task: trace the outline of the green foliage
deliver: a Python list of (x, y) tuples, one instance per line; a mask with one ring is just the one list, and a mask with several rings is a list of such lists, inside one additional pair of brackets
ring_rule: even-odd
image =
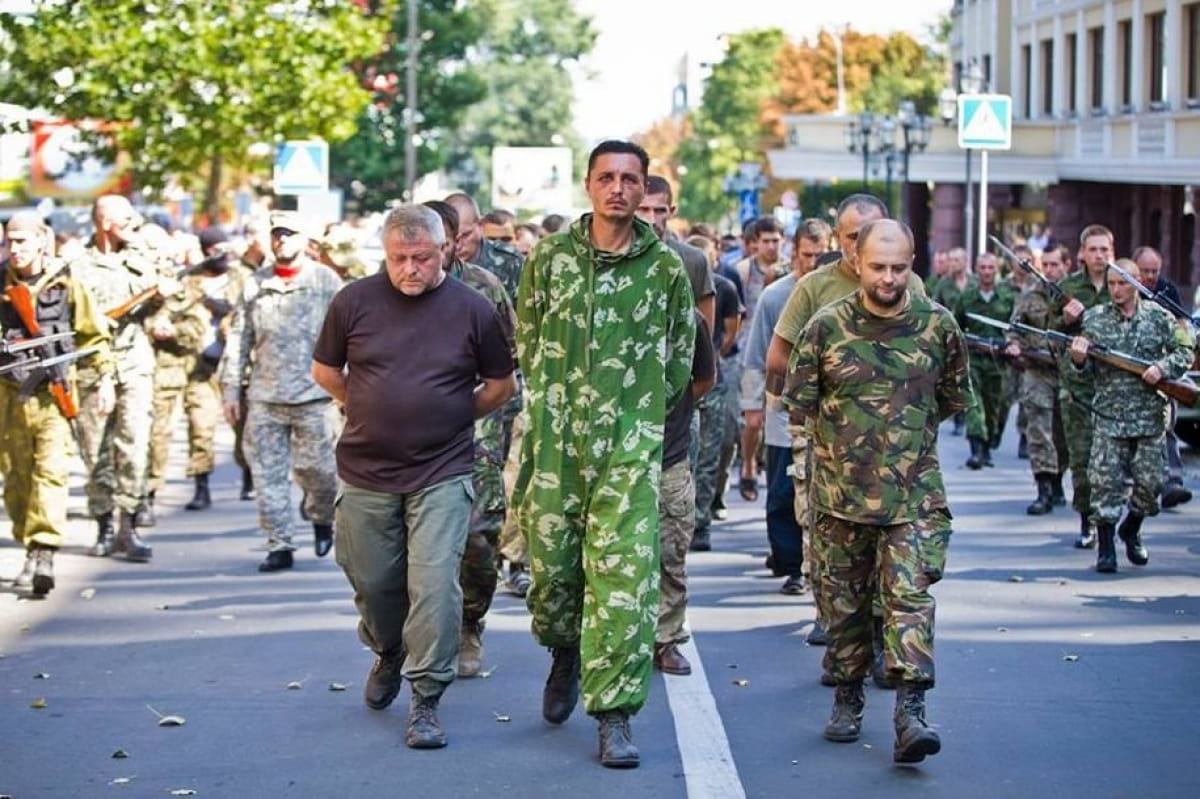
[[(331, 149), (331, 179), (360, 210), (378, 210), (404, 194), (407, 33), (407, 9), (402, 1), (391, 11), (389, 44), (381, 53), (355, 66), (362, 84), (372, 90), (372, 101), (359, 116), (357, 133)], [(418, 11), (419, 45), (417, 51), (417, 128), (420, 144), (416, 147), (418, 176), (447, 165), (453, 133), (461, 126), (469, 107), (486, 97), (487, 86), (478, 67), (467, 62), (467, 51), (476, 44), (484, 29), (484, 19), (476, 4), (466, 4), (451, 0), (420, 0)]]
[[(387, 20), (366, 14), (356, 3), (332, 1), (286, 2), (279, 0), (110, 0), (103, 2), (69, 1), (39, 4), (35, 15), (0, 14), (5, 69), (0, 72), (0, 95), (8, 102), (43, 110), (56, 117), (71, 120), (93, 119), (127, 123), (116, 132), (117, 145), (131, 156), (138, 187), (161, 189), (172, 175), (193, 183), (203, 171), (248, 164), (247, 146), (253, 143), (312, 137), (336, 141), (352, 135), (358, 114), (371, 98), (347, 66), (380, 51)], [(209, 207), (215, 206), (215, 181), (210, 173)]]

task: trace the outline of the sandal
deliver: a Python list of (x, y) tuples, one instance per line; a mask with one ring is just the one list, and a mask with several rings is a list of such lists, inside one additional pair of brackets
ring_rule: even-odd
[(753, 502), (757, 500), (758, 496), (757, 480), (754, 478), (742, 477), (739, 486), (739, 492), (743, 499), (749, 502)]

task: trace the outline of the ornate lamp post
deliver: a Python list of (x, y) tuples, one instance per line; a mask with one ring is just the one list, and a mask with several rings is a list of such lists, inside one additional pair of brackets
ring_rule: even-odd
[(910, 158), (913, 151), (922, 152), (928, 145), (931, 137), (932, 121), (928, 116), (917, 114), (914, 103), (906, 100), (901, 102), (897, 114), (898, 124), (902, 133), (902, 169), (903, 181), (900, 196), (899, 219), (907, 221), (906, 205)]

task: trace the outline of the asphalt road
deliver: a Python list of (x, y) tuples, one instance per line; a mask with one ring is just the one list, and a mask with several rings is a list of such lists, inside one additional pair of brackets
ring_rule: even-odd
[[(1006, 441), (993, 469), (965, 471), (965, 441), (946, 435), (941, 449), (956, 523), (946, 579), (936, 588), (938, 685), (929, 695), (929, 720), (942, 734), (943, 752), (915, 768), (892, 765), (891, 694), (869, 687), (864, 734), (858, 744), (829, 744), (821, 736), (832, 693), (818, 684), (821, 650), (803, 644), (812, 619), (811, 596), (785, 597), (763, 567), (766, 544), (762, 510), (730, 495), (731, 517), (713, 536), (715, 551), (691, 556), (691, 625), (701, 675), (654, 679), (648, 705), (633, 722), (644, 765), (617, 773), (596, 764), (596, 726), (580, 711), (559, 729), (540, 719), (540, 695), (550, 658), (532, 642), (522, 601), (498, 595), (485, 637), (486, 679), (456, 681), (443, 700), (440, 716), (451, 738), (447, 750), (417, 752), (403, 747), (406, 693), (386, 712), (366, 710), (360, 692), (372, 658), (357, 641), (348, 585), (331, 557), (317, 561), (305, 533), (294, 572), (260, 576), (254, 568), (264, 553), (252, 503), (238, 501), (235, 469), (225, 463), (214, 478), (216, 506), (204, 513), (182, 511), (191, 485), (179, 477), (163, 493), (153, 563), (142, 565), (87, 557), (92, 523), (75, 517), (58, 567), (59, 587), (45, 600), (28, 600), (0, 581), (0, 795), (23, 799), (194, 795), (200, 797), (615, 797), (1064, 797), (1200, 797), (1200, 766), (1194, 758), (1200, 734), (1200, 499), (1146, 523), (1151, 565), (1104, 577), (1090, 570), (1095, 554), (1071, 548), (1077, 518), (1060, 508), (1047, 518), (1024, 515), (1034, 489), (1026, 462), (1014, 458), (1015, 440)], [(8, 540), (0, 546), (0, 574), (9, 579), (19, 569), (22, 552)], [(183, 726), (160, 726), (160, 716), (181, 716)], [(182, 452), (176, 450), (172, 473), (183, 474)], [(71, 510), (82, 511), (82, 496), (74, 492)]]

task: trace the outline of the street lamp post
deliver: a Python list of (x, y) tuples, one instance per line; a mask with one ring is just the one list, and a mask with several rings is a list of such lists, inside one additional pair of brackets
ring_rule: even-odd
[(897, 115), (902, 135), (902, 184), (900, 196), (899, 219), (907, 221), (907, 189), (910, 181), (909, 174), (910, 157), (913, 151), (922, 152), (928, 145), (931, 135), (932, 124), (929, 117), (916, 113), (913, 101), (901, 101)]
[(865, 111), (849, 121), (845, 130), (846, 142), (849, 153), (861, 152), (863, 157), (863, 170), (862, 189), (866, 191), (868, 186), (870, 159), (873, 148), (873, 140), (877, 138), (878, 124), (874, 114)]

